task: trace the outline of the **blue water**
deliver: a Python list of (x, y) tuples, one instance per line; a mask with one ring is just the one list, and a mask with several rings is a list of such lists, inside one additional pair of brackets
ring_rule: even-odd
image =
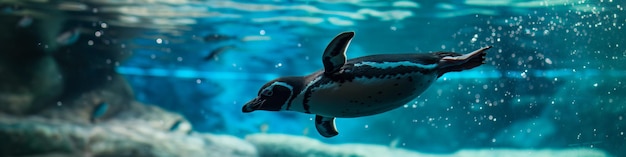
[[(183, 114), (193, 125), (194, 131), (241, 136), (260, 132), (290, 134), (315, 138), (328, 143), (368, 143), (394, 146), (423, 152), (448, 153), (462, 149), (485, 148), (517, 148), (532, 149), (584, 147), (605, 150), (618, 156), (626, 154), (623, 150), (625, 146), (626, 86), (626, 52), (625, 3), (620, 0), (588, 1), (538, 1), (533, 0), (501, 1), (470, 0), (428, 1), (291, 1), (269, 2), (237, 1), (178, 1), (158, 0), (147, 2), (101, 1), (53, 1), (47, 4), (60, 8), (55, 13), (69, 17), (60, 30), (82, 29), (81, 39), (72, 44), (100, 50), (91, 54), (93, 61), (110, 66), (127, 79), (137, 100)], [(292, 112), (265, 112), (241, 113), (242, 105), (256, 96), (258, 90), (265, 82), (281, 76), (306, 75), (322, 68), (321, 55), (326, 45), (337, 33), (354, 30), (356, 34), (347, 52), (348, 58), (377, 54), (404, 53), (422, 53), (444, 51), (466, 53), (487, 45), (494, 46), (488, 52), (486, 64), (471, 70), (446, 74), (413, 102), (393, 111), (369, 117), (338, 119), (336, 123), (341, 135), (326, 139), (315, 132), (312, 115)], [(51, 12), (34, 1), (25, 3), (37, 11)], [(20, 12), (9, 5), (1, 5), (6, 13)]]

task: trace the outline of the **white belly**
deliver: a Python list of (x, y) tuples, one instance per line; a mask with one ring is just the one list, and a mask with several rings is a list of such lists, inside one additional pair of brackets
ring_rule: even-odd
[(308, 102), (311, 113), (325, 116), (336, 117), (356, 117), (372, 115), (388, 111), (397, 108), (406, 104), (418, 96), (430, 86), (437, 78), (436, 74), (428, 75), (423, 75), (417, 72), (400, 75), (390, 76), (386, 78), (356, 78), (351, 82), (339, 83), (335, 82), (312, 88), (312, 92)]

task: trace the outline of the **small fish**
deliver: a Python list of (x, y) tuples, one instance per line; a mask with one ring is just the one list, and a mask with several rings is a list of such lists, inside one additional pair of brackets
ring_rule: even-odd
[(20, 6), (16, 5), (12, 6), (8, 6), (8, 5), (3, 4), (1, 5), (0, 6), (2, 13), (6, 13), (8, 14), (13, 13), (17, 11), (21, 11), (23, 8)]
[(223, 35), (217, 34), (211, 34), (213, 35), (208, 35), (204, 37), (204, 41), (207, 42), (212, 42), (228, 40), (234, 39), (236, 37)]
[(95, 106), (90, 117), (90, 121), (93, 123), (98, 119), (105, 115), (107, 111), (109, 108), (109, 104), (105, 102), (103, 102)]
[(309, 132), (309, 128), (307, 127), (304, 128), (302, 134), (303, 132), (303, 136), (308, 136)]
[(33, 18), (29, 16), (25, 16), (21, 18), (17, 24), (17, 27), (22, 27), (22, 28), (30, 26), (33, 22)]
[(395, 138), (391, 141), (390, 140), (390, 144), (389, 147), (392, 148), (397, 148), (398, 143), (399, 145), (400, 139), (401, 138), (397, 137)]
[(216, 61), (219, 60), (218, 54), (219, 55), (230, 49), (237, 48), (233, 45), (227, 45), (229, 46), (224, 46), (216, 49), (210, 52), (208, 56), (204, 57), (204, 59), (205, 61), (214, 60)]
[(269, 125), (266, 123), (262, 124), (261, 123), (259, 130), (260, 128), (260, 132), (263, 133), (267, 133), (269, 129)]
[(174, 132), (175, 131), (179, 128), (183, 121), (179, 119), (180, 120), (175, 121), (169, 129), (170, 132)]
[(70, 45), (78, 41), (78, 40), (80, 36), (80, 28), (75, 28), (64, 32), (57, 36), (56, 40), (59, 45), (65, 46)]

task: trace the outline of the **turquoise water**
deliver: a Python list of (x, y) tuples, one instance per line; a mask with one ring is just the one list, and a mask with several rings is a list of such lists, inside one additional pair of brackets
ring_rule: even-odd
[[(13, 22), (2, 22), (11, 27), (31, 27), (29, 20), (44, 21), (45, 26), (28, 28), (37, 33), (49, 32), (58, 43), (50, 45), (50, 54), (57, 56), (82, 56), (91, 69), (75, 71), (88, 76), (108, 78), (97, 74), (103, 71), (114, 71), (126, 79), (138, 101), (181, 114), (192, 124), (194, 132), (225, 134), (241, 137), (257, 133), (274, 133), (310, 137), (326, 143), (361, 143), (382, 145), (428, 153), (452, 153), (460, 150), (504, 148), (538, 150), (548, 149), (589, 148), (608, 152), (616, 156), (626, 156), (625, 147), (626, 86), (623, 81), (626, 76), (626, 40), (624, 0), (580, 1), (561, 0), (555, 1), (524, 0), (504, 1), (469, 0), (425, 1), (333, 1), (329, 0), (309, 1), (268, 1), (138, 0), (134, 1), (100, 0), (81, 1), (39, 0), (18, 1), (1, 0), (0, 7), (5, 17), (11, 17)], [(373, 116), (336, 120), (341, 135), (326, 139), (315, 132), (313, 115), (291, 112), (267, 112), (241, 113), (242, 105), (256, 96), (258, 90), (265, 82), (281, 76), (306, 75), (322, 68), (321, 54), (328, 43), (337, 33), (354, 30), (356, 34), (347, 52), (348, 58), (377, 54), (406, 53), (423, 53), (441, 51), (466, 53), (487, 45), (494, 46), (488, 51), (486, 64), (471, 70), (446, 74), (414, 101), (396, 110)], [(74, 53), (54, 52), (55, 47), (71, 47)]]

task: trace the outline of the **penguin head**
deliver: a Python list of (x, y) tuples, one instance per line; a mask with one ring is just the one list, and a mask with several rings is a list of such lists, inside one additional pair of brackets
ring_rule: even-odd
[(279, 111), (284, 107), (282, 106), (288, 105), (288, 101), (293, 95), (293, 86), (285, 82), (280, 81), (280, 79), (276, 79), (278, 80), (271, 81), (265, 84), (258, 92), (258, 96), (244, 105), (241, 111), (245, 113), (251, 112), (256, 110)]

